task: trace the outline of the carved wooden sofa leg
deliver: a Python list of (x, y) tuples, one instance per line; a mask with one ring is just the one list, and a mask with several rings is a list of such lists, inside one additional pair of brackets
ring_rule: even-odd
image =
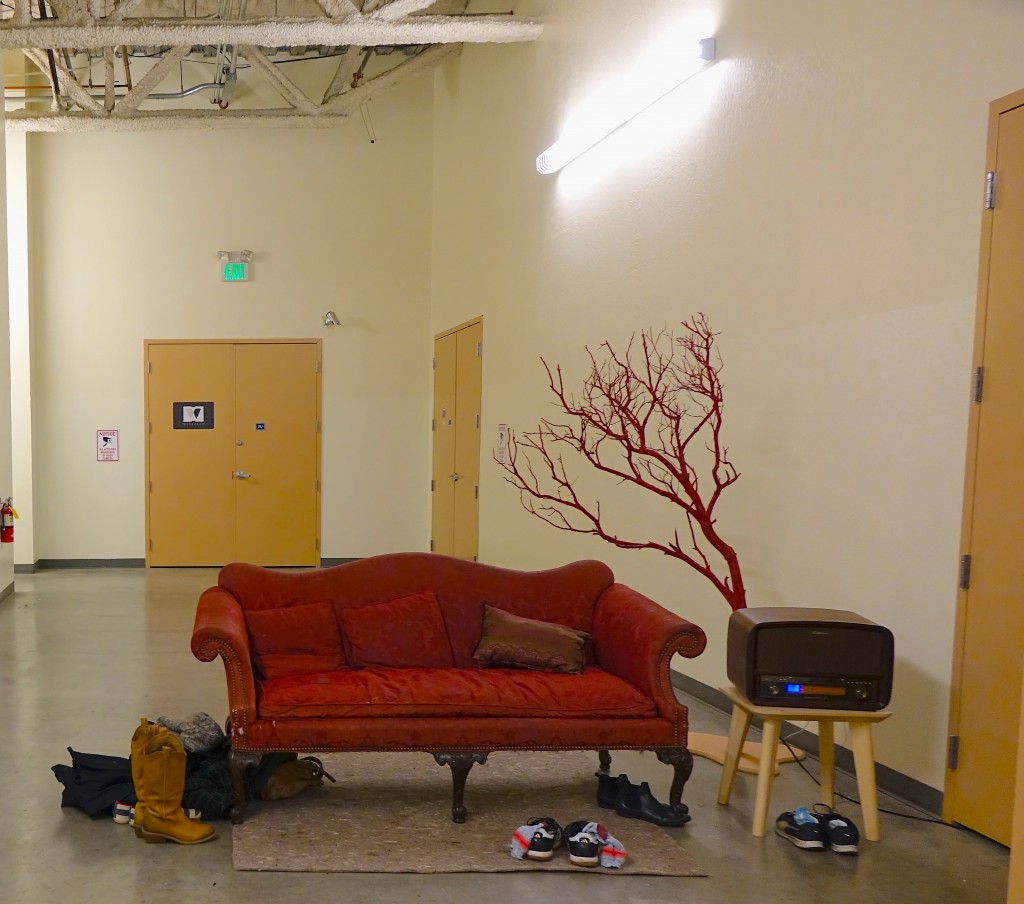
[(609, 774), (612, 760), (610, 751), (606, 750), (598, 750), (599, 764), (599, 773), (604, 774)]
[(489, 754), (481, 752), (441, 752), (433, 754), (438, 765), (448, 765), (451, 771), (453, 780), (453, 795), (452, 816), (453, 822), (460, 824), (466, 821), (467, 810), (463, 803), (465, 785), (469, 773), (474, 764), (485, 764)]
[(231, 824), (238, 824), (242, 822), (245, 809), (248, 803), (248, 776), (250, 769), (258, 765), (261, 759), (261, 754), (247, 751), (237, 751), (232, 749), (228, 758), (229, 772), (234, 798), (234, 804), (230, 813)]
[(693, 766), (693, 757), (688, 748), (666, 748), (655, 751), (660, 762), (674, 766), (674, 775), (669, 796), (669, 805), (674, 809), (686, 806), (681, 804), (682, 793), (685, 785), (690, 776)]

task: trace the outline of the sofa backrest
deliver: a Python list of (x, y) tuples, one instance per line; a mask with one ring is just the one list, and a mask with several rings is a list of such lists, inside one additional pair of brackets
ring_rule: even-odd
[(328, 568), (305, 572), (282, 572), (244, 563), (233, 563), (221, 569), (218, 584), (237, 599), (244, 610), (267, 610), (329, 600), (341, 626), (341, 610), (382, 603), (432, 590), (440, 606), (456, 667), (473, 667), (472, 654), (480, 638), (484, 602), (519, 615), (591, 632), (596, 599), (615, 581), (609, 567), (599, 561), (586, 560), (543, 571), (528, 572), (502, 568), (429, 553), (398, 553), (376, 556)]

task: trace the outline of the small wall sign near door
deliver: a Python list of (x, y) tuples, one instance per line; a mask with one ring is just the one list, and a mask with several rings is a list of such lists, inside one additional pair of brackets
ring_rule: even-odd
[(97, 454), (97, 461), (110, 461), (115, 462), (119, 461), (119, 443), (118, 430), (97, 430), (96, 434)]
[(173, 402), (173, 429), (214, 429), (214, 404), (211, 400), (206, 402)]

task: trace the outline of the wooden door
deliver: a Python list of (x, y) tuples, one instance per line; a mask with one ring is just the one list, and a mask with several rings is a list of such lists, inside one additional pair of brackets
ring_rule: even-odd
[(475, 561), (478, 553), (482, 378), (482, 319), (477, 319), (438, 336), (435, 341), (434, 440), (432, 476), (432, 551)]
[(314, 565), (319, 563), (319, 342), (147, 343), (147, 565), (154, 566), (222, 565), (235, 560), (282, 566)]
[(234, 466), (235, 450), (233, 443), (235, 382), (233, 345), (227, 344), (150, 344), (147, 348), (147, 442), (148, 452), (147, 521), (148, 525), (147, 564), (155, 566), (220, 565), (233, 560), (235, 548), (235, 485), (229, 477)]
[(1024, 417), (1020, 416), (1024, 392), (1024, 106), (1024, 91), (993, 103), (990, 116), (988, 169), (995, 173), (994, 207), (984, 213), (974, 364), (984, 370), (971, 412), (961, 552), (969, 557), (969, 573), (963, 568), (958, 611), (951, 711), (951, 758), (947, 775), (944, 816), (1004, 844), (1010, 844), (1024, 649), (1024, 472)]
[(236, 346), (236, 421), (235, 436), (236, 560), (265, 565), (316, 565), (319, 561), (318, 538), (319, 511), (318, 450), (319, 402), (319, 346), (312, 344), (246, 344)]
[(437, 337), (434, 352), (433, 452), (432, 459), (432, 514), (431, 551), (446, 555), (454, 555), (454, 518), (455, 502), (454, 483), (456, 438), (455, 434), (456, 390), (456, 333)]

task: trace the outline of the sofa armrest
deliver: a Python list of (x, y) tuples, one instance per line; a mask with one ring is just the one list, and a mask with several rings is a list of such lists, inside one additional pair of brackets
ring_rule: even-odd
[(661, 716), (671, 718), (678, 706), (670, 681), (670, 661), (675, 652), (690, 659), (698, 656), (706, 647), (706, 637), (702, 629), (625, 585), (616, 583), (603, 592), (596, 605), (592, 634), (597, 664), (607, 671), (629, 682), (654, 700)]
[(232, 737), (244, 735), (247, 726), (257, 719), (255, 684), (248, 633), (242, 609), (233, 595), (219, 587), (212, 587), (203, 592), (199, 600), (191, 643), (192, 652), (197, 659), (210, 662), (220, 655), (224, 664), (228, 688), (228, 698)]

